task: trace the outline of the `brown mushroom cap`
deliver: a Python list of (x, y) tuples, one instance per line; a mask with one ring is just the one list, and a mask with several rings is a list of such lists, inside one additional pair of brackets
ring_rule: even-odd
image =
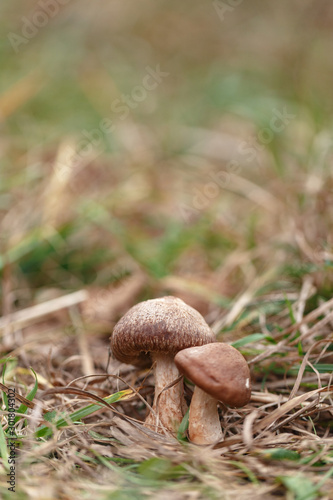
[(111, 338), (111, 347), (114, 357), (120, 361), (126, 363), (144, 366), (150, 362), (149, 353), (158, 353), (172, 355), (185, 348), (196, 345), (202, 345), (215, 341), (215, 336), (200, 313), (178, 298), (171, 296), (144, 301), (132, 307), (120, 320), (114, 328)]
[(251, 387), (250, 372), (245, 358), (233, 347), (227, 344), (214, 342), (210, 344), (199, 347), (191, 347), (177, 353), (174, 360), (178, 370), (182, 373), (204, 391), (219, 401), (234, 407), (241, 407), (249, 402), (251, 395)]

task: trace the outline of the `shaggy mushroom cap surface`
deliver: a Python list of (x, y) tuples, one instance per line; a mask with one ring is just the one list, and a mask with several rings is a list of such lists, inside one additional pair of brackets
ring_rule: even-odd
[(174, 355), (179, 351), (191, 346), (200, 346), (215, 341), (215, 335), (199, 312), (178, 298), (171, 296), (167, 296), (157, 299), (152, 299), (139, 303), (131, 308), (120, 320), (114, 328), (111, 338), (111, 347), (114, 357), (122, 362), (146, 367), (151, 361), (149, 353), (156, 353), (170, 355)]
[(216, 342), (199, 347), (193, 347), (185, 349), (177, 353), (175, 357), (175, 363), (178, 369), (197, 386), (205, 392), (217, 400), (234, 407), (239, 407), (243, 406), (249, 402), (251, 395), (251, 387), (250, 372), (246, 360), (238, 350), (228, 344)]

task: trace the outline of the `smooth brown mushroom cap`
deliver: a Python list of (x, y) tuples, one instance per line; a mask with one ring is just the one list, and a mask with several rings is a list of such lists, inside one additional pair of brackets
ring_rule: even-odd
[(178, 369), (182, 373), (204, 391), (219, 401), (234, 407), (241, 407), (249, 402), (251, 395), (251, 384), (249, 368), (245, 359), (235, 348), (227, 344), (215, 342), (204, 346), (185, 349), (177, 353), (174, 360)]
[(200, 346), (215, 341), (215, 335), (205, 321), (201, 314), (180, 299), (172, 296), (167, 296), (157, 299), (153, 299), (142, 302), (132, 307), (120, 320), (114, 328), (111, 338), (111, 347), (114, 357), (120, 361), (126, 363), (144, 366), (151, 362), (148, 353), (158, 353), (172, 355), (185, 348), (196, 345)]

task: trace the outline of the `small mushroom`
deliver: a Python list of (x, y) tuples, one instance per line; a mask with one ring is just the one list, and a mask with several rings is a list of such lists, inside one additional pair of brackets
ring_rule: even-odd
[(183, 387), (181, 381), (162, 393), (163, 389), (179, 377), (179, 372), (174, 363), (174, 355), (179, 351), (194, 345), (198, 346), (215, 341), (215, 336), (200, 313), (185, 303), (181, 299), (171, 296), (144, 301), (132, 307), (115, 326), (111, 338), (111, 347), (113, 355), (119, 361), (144, 367), (154, 361), (155, 393), (152, 408), (154, 412), (149, 414), (144, 425), (157, 429), (158, 424), (162, 423), (165, 428), (172, 432), (181, 423), (186, 405), (183, 394)]
[(249, 402), (251, 395), (251, 384), (249, 368), (245, 359), (235, 348), (227, 344), (215, 342), (199, 347), (191, 347), (178, 352), (175, 357), (175, 363), (181, 373), (196, 384), (190, 405), (189, 422), (189, 437), (192, 442), (199, 444), (210, 444), (222, 440), (222, 430), (217, 407), (218, 401), (234, 407), (241, 407)]

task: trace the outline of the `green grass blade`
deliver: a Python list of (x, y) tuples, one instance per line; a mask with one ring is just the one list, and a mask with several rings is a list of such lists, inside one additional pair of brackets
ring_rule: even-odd
[(177, 435), (177, 439), (180, 441), (187, 441), (186, 434), (187, 428), (188, 430), (189, 420), (189, 407), (187, 411), (185, 414), (179, 427)]
[(8, 452), (6, 438), (3, 429), (2, 424), (0, 427), (0, 451), (2, 459), (2, 463), (4, 467), (6, 470), (7, 472), (9, 469), (8, 459), (9, 455)]
[[(37, 376), (34, 370), (31, 367), (31, 371), (32, 371), (35, 378), (35, 383), (33, 388), (26, 397), (29, 401), (33, 401), (34, 398), (38, 389), (38, 383)], [(17, 413), (25, 414), (28, 408), (27, 406), (22, 403), (19, 408), (18, 407)], [(15, 423), (22, 417), (18, 416), (16, 417), (15, 418)]]
[(266, 335), (264, 334), (259, 333), (256, 333), (249, 335), (241, 339), (236, 340), (236, 341), (231, 344), (233, 347), (238, 348), (260, 340), (262, 340), (266, 338)]
[[(4, 386), (5, 384), (5, 375), (7, 364), (7, 362), (8, 358), (4, 360), (4, 363), (2, 377), (2, 382)], [(8, 411), (8, 399), (7, 394), (3, 391), (2, 390), (3, 399), (5, 406), (6, 410)]]
[(255, 475), (246, 465), (241, 462), (237, 461), (230, 461), (229, 463), (235, 466), (244, 472), (247, 476), (250, 481), (254, 484), (259, 484), (259, 482)]
[(300, 458), (300, 454), (297, 452), (293, 450), (286, 449), (280, 448), (274, 448), (276, 449), (272, 449), (264, 450), (264, 454), (271, 459), (276, 460), (287, 460), (298, 461)]
[[(101, 409), (102, 405), (98, 404), (91, 404), (72, 413), (65, 417), (61, 417), (54, 421), (55, 412), (49, 412), (48, 414), (44, 415), (44, 419), (54, 424), (57, 429), (65, 426), (69, 425), (69, 422), (76, 423), (80, 422), (80, 420), (89, 416), (97, 410)], [(133, 392), (130, 390), (123, 390), (102, 399), (109, 404), (114, 403), (124, 398)], [(36, 433), (36, 437), (46, 437), (52, 435), (53, 430), (49, 426), (43, 425), (37, 429)]]

